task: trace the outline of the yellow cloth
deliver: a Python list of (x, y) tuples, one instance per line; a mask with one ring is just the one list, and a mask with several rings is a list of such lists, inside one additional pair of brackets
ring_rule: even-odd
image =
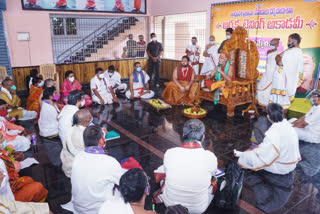
[(12, 110), (13, 111), (9, 112), (9, 117), (16, 117), (21, 118), (23, 117), (22, 113), (22, 109), (18, 109), (16, 108), (20, 107), (21, 102), (20, 98), (16, 95), (12, 95), (12, 100), (10, 100), (10, 99), (6, 93), (2, 92), (0, 92), (0, 99), (4, 100), (11, 108), (12, 106)]
[[(168, 84), (162, 95), (162, 96), (165, 100), (164, 101), (169, 104), (172, 105), (179, 105), (183, 104), (185, 105), (192, 106), (195, 100), (199, 98), (196, 96), (198, 91), (198, 85), (197, 83), (193, 83), (190, 88), (189, 91), (183, 92), (181, 92), (179, 87), (175, 84), (176, 83), (172, 81), (168, 83)], [(179, 82), (183, 87), (187, 86), (189, 82), (185, 81), (179, 81)]]

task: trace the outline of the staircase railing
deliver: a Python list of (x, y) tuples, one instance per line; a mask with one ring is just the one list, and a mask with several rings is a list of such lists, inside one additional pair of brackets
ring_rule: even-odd
[(111, 37), (115, 35), (109, 35), (108, 30), (109, 32), (111, 31), (121, 23), (122, 23), (126, 20), (129, 21), (131, 17), (122, 17), (120, 18), (114, 18), (110, 20), (106, 23), (101, 26), (96, 30), (88, 35), (83, 39), (76, 43), (72, 46), (59, 55), (57, 57), (57, 61), (58, 63), (62, 63), (66, 61), (66, 60), (70, 60), (70, 57), (74, 55), (77, 52), (83, 52), (83, 57), (84, 55), (85, 49), (87, 49), (87, 45), (89, 45), (89, 43), (94, 44), (96, 44), (97, 38), (97, 37), (101, 36), (105, 33), (105, 39), (108, 40), (109, 36)]

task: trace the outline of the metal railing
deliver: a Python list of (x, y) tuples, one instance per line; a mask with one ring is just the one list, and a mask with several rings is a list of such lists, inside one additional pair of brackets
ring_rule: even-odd
[(88, 35), (83, 39), (79, 41), (69, 48), (57, 56), (57, 63), (71, 62), (84, 61), (85, 57), (89, 57), (92, 53), (96, 53), (98, 48), (102, 48), (104, 44), (108, 44), (108, 40), (112, 40), (126, 29), (130, 29), (130, 25), (134, 24), (138, 20), (134, 17), (123, 17), (119, 18), (114, 18), (108, 21), (97, 29)]

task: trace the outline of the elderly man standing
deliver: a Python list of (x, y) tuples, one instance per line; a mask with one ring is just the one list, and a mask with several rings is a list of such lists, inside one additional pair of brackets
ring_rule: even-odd
[(159, 198), (163, 201), (166, 206), (170, 206), (180, 204), (188, 209), (190, 213), (203, 213), (209, 206), (213, 198), (211, 182), (211, 179), (217, 169), (217, 158), (213, 153), (204, 149), (201, 143), (204, 139), (205, 135), (205, 126), (199, 119), (193, 119), (185, 122), (183, 129), (183, 143), (178, 147), (167, 150), (164, 156), (164, 164), (157, 169), (154, 173), (165, 173), (165, 183)]
[(160, 68), (160, 65), (161, 61), (160, 56), (162, 55), (163, 51), (163, 49), (162, 44), (157, 41), (157, 38), (155, 33), (151, 33), (151, 40), (153, 40), (149, 43), (148, 43), (146, 51), (149, 58), (148, 63), (148, 74), (150, 78), (150, 83), (152, 80), (153, 70), (155, 67), (155, 82), (157, 89), (160, 85), (159, 84)]
[(188, 56), (183, 56), (181, 61), (181, 65), (178, 66), (173, 72), (172, 80), (167, 86), (162, 95), (162, 96), (165, 100), (165, 102), (171, 105), (180, 105), (182, 104), (190, 106), (192, 105), (196, 98), (196, 96), (198, 85), (197, 83), (194, 83), (194, 72), (192, 68), (189, 64), (189, 60), (190, 61)]
[(314, 105), (306, 114), (298, 119), (294, 118), (288, 121), (292, 123), (292, 124), (295, 129), (296, 129), (299, 139), (310, 143), (320, 143), (320, 91), (314, 92), (312, 97)]
[(250, 149), (244, 152), (234, 151), (235, 156), (239, 157), (238, 163), (242, 168), (251, 170), (256, 171), (263, 169), (271, 173), (284, 175), (289, 173), (295, 169), (297, 164), (301, 159), (299, 148), (299, 143), (298, 136), (296, 132), (292, 126), (283, 116), (283, 108), (278, 104), (272, 103), (267, 106), (267, 118), (272, 124), (265, 134), (265, 136), (262, 143), (254, 149)]
[(196, 37), (192, 37), (192, 44), (187, 46), (186, 51), (185, 51), (188, 57), (189, 55), (190, 60), (189, 64), (193, 69), (196, 75), (200, 74), (199, 73), (199, 64), (201, 49), (199, 45), (197, 45), (197, 39)]
[(74, 213), (83, 214), (97, 214), (104, 201), (109, 200), (114, 197), (113, 193), (120, 197), (120, 193), (114, 188), (115, 185), (119, 185), (119, 181), (121, 177), (127, 170), (122, 169), (118, 161), (105, 153), (104, 149), (105, 143), (104, 133), (100, 127), (96, 125), (93, 125), (86, 128), (83, 134), (85, 149), (77, 154), (73, 162), (71, 179), (72, 189), (72, 201), (67, 206), (63, 206)]

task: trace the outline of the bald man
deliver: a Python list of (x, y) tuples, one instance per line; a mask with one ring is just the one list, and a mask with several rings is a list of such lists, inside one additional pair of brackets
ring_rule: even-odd
[(17, 96), (16, 91), (16, 87), (14, 84), (13, 80), (9, 79), (6, 79), (2, 81), (2, 85), (0, 95), (0, 99), (4, 100), (8, 105), (9, 107), (8, 114), (4, 116), (7, 116), (5, 117), (16, 118), (16, 117), (20, 120), (28, 120), (36, 118), (37, 114), (37, 112), (33, 111), (27, 111), (20, 107), (21, 103), (21, 99)]
[(64, 172), (67, 177), (71, 177), (73, 159), (77, 153), (84, 150), (85, 146), (84, 147), (83, 133), (85, 129), (90, 123), (92, 120), (92, 116), (89, 110), (85, 109), (81, 109), (76, 112), (73, 117), (73, 122), (72, 127), (68, 130), (66, 139), (63, 143), (63, 148), (61, 152), (60, 156), (62, 163), (62, 168)]

